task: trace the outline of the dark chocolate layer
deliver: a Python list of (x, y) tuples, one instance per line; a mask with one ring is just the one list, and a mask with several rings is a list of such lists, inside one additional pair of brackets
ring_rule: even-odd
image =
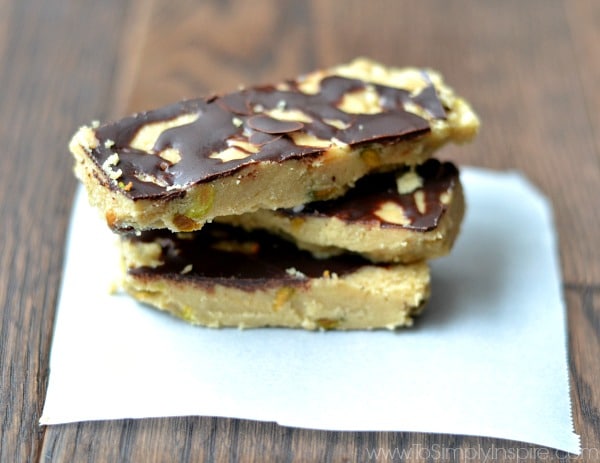
[(201, 231), (182, 234), (173, 233), (163, 230), (147, 231), (138, 236), (130, 236), (121, 238), (144, 243), (155, 242), (160, 245), (162, 265), (154, 268), (148, 267), (140, 267), (128, 270), (131, 275), (150, 278), (158, 276), (208, 287), (222, 285), (247, 290), (252, 290), (279, 285), (302, 286), (309, 283), (309, 278), (317, 278), (334, 273), (341, 276), (351, 273), (366, 265), (374, 265), (357, 256), (347, 255), (325, 259), (316, 259), (309, 252), (300, 250), (292, 243), (262, 231), (247, 232), (241, 229), (223, 224), (212, 223), (205, 225)]
[[(436, 159), (430, 159), (416, 167), (416, 172), (423, 180), (423, 186), (410, 193), (402, 194), (398, 193), (396, 177), (402, 173), (391, 172), (372, 174), (362, 178), (343, 196), (333, 200), (313, 202), (306, 205), (301, 209), (285, 209), (277, 211), (290, 218), (299, 217), (317, 217), (328, 218), (335, 217), (345, 222), (370, 223), (378, 225), (384, 228), (403, 228), (416, 231), (428, 231), (436, 228), (448, 206), (442, 200), (442, 195), (451, 191), (458, 181), (459, 173), (455, 165), (449, 162), (442, 163)], [(401, 207), (409, 223), (401, 224), (387, 222), (375, 213), (386, 203), (394, 203)], [(422, 192), (424, 208), (420, 211), (415, 198), (415, 192)]]
[[(115, 152), (119, 158), (117, 167), (122, 173), (118, 180), (124, 194), (133, 199), (159, 199), (185, 194), (178, 188), (208, 181), (234, 172), (247, 165), (263, 161), (281, 162), (290, 159), (316, 155), (323, 152), (323, 148), (295, 144), (291, 135), (304, 132), (320, 139), (336, 139), (353, 146), (374, 142), (386, 143), (421, 135), (431, 130), (428, 121), (403, 109), (406, 102), (420, 107), (434, 118), (445, 118), (445, 112), (433, 86), (426, 87), (418, 95), (411, 95), (408, 91), (332, 75), (322, 80), (317, 94), (306, 94), (301, 92), (296, 81), (287, 82), (288, 90), (279, 90), (273, 86), (254, 87), (217, 97), (184, 101), (153, 111), (140, 113), (97, 128), (98, 147), (92, 150), (91, 157), (99, 167)], [(137, 133), (147, 124), (171, 120), (186, 114), (198, 114), (197, 120), (188, 124), (167, 129), (159, 137), (150, 153), (132, 148), (131, 143)], [(348, 114), (337, 107), (346, 95), (364, 90), (369, 84), (379, 95), (382, 112), (375, 114)], [(259, 150), (245, 158), (226, 161), (209, 157), (228, 148), (231, 142), (253, 143)], [(310, 117), (311, 122), (281, 121), (264, 114), (264, 110), (299, 110)], [(181, 160), (175, 164), (155, 155), (168, 148), (174, 148), (181, 154)], [(157, 178), (159, 184), (144, 179), (148, 175)], [(114, 186), (106, 177), (106, 185)], [(327, 121), (337, 121), (333, 126)]]

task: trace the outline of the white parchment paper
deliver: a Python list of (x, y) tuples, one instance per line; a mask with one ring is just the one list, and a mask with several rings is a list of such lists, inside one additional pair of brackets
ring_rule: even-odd
[(221, 416), (270, 421), (297, 427), (333, 430), (413, 431), (486, 436), (516, 440), (579, 453), (579, 437), (573, 432), (567, 365), (566, 323), (555, 232), (549, 202), (521, 175), (463, 167), (462, 178), (469, 206), (462, 231), (451, 256), (432, 262), (432, 300), (413, 328), (392, 332), (308, 332), (286, 329), (216, 330), (190, 326), (166, 314), (138, 304), (125, 295), (109, 295), (108, 288), (119, 272), (113, 237), (79, 190), (75, 202), (50, 360), (50, 376), (41, 425), (79, 421), (187, 415)]

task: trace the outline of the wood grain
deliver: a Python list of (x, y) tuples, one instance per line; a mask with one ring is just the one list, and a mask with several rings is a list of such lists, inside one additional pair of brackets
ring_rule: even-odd
[[(77, 126), (92, 119), (116, 117), (186, 97), (230, 90), (242, 83), (265, 83), (365, 55), (394, 66), (411, 64), (439, 69), (453, 86), (473, 103), (484, 123), (480, 137), (471, 146), (446, 148), (441, 156), (467, 164), (522, 171), (552, 200), (558, 232), (568, 311), (571, 383), (575, 426), (587, 451), (578, 461), (600, 461), (600, 214), (600, 136), (599, 95), (600, 63), (596, 52), (600, 37), (600, 4), (592, 0), (569, 2), (559, 0), (493, 1), (380, 0), (376, 2), (320, 0), (195, 1), (139, 0), (94, 2), (90, 0), (0, 0), (0, 299), (3, 308), (0, 319), (0, 461), (248, 461), (419, 461), (422, 456), (445, 456), (444, 461), (473, 461), (473, 451), (495, 452), (495, 461), (514, 461), (504, 449), (521, 449), (521, 461), (566, 461), (566, 454), (544, 453), (539, 447), (489, 438), (411, 433), (341, 433), (288, 428), (271, 423), (204, 417), (109, 421), (42, 427), (37, 425), (44, 399), (55, 305), (60, 281), (64, 242), (74, 185), (66, 143)], [(381, 449), (378, 460), (369, 453)]]
[[(95, 113), (98, 118), (106, 115), (106, 104), (112, 90), (110, 79), (102, 78), (114, 71), (115, 51), (119, 41), (119, 33), (105, 34), (107, 24), (120, 25), (118, 6), (121, 2), (105, 2), (103, 6), (91, 1), (64, 1), (47, 2), (25, 1), (0, 1), (0, 137), (1, 143), (0, 196), (0, 297), (2, 308), (0, 319), (0, 462), (37, 462), (42, 446), (44, 431), (38, 424), (46, 386), (54, 310), (61, 274), (64, 239), (75, 184), (70, 169), (71, 161), (67, 158), (66, 144), (72, 131)], [(82, 17), (94, 18), (91, 23), (78, 21)]]
[[(476, 142), (466, 147), (448, 147), (443, 155), (461, 163), (503, 169), (521, 169), (555, 204), (559, 231), (568, 233), (561, 249), (565, 279), (570, 282), (587, 283), (600, 280), (600, 246), (590, 250), (591, 232), (597, 229), (598, 217), (572, 205), (599, 199), (590, 196), (600, 183), (600, 173), (594, 120), (588, 117), (598, 92), (592, 87), (593, 79), (578, 80), (573, 73), (594, 61), (594, 35), (578, 32), (596, 29), (591, 21), (588, 28), (574, 27), (574, 9), (567, 9), (562, 1), (530, 0), (526, 8), (517, 0), (506, 2), (483, 2), (475, 7), (461, 2), (450, 2), (435, 14), (439, 1), (403, 1), (402, 15), (387, 14), (397, 8), (392, 0), (368, 6), (363, 2), (345, 2), (344, 9), (335, 1), (293, 2), (275, 7), (270, 1), (214, 3), (180, 2), (175, 9), (169, 2), (157, 2), (141, 60), (142, 64), (125, 113), (156, 106), (190, 96), (227, 91), (241, 84), (270, 82), (318, 67), (344, 62), (362, 54), (391, 65), (413, 64), (439, 69), (451, 84), (471, 101), (483, 120), (482, 134)], [(595, 17), (579, 2), (580, 15), (592, 21)], [(251, 11), (255, 11), (253, 25), (242, 27)]]
[[(567, 289), (567, 300), (569, 307), (569, 324), (577, 330), (571, 330), (570, 343), (570, 366), (572, 382), (573, 412), (577, 428), (582, 437), (582, 448), (597, 449), (600, 441), (600, 390), (598, 386), (600, 382), (600, 340), (599, 336), (600, 330), (600, 286), (589, 286), (569, 285)], [(600, 461), (600, 450), (595, 456), (595, 461)]]

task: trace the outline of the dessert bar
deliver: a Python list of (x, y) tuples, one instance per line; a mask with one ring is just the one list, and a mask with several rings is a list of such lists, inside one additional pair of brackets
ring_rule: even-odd
[(427, 263), (375, 265), (356, 255), (346, 255), (317, 260), (309, 252), (300, 250), (292, 243), (262, 231), (246, 232), (236, 227), (213, 223), (196, 232), (172, 233), (164, 230), (150, 231), (120, 237), (124, 272), (123, 287), (137, 300), (166, 311), (191, 323), (213, 327), (232, 326), (243, 328), (269, 326), (294, 327), (308, 329), (355, 329), (392, 328), (411, 325), (414, 316), (420, 312), (429, 296), (429, 271)]
[(317, 200), (331, 199), (340, 196), (355, 182), (369, 172), (422, 163), (440, 146), (448, 141), (461, 142), (470, 140), (478, 130), (479, 122), (469, 105), (444, 83), (440, 75), (430, 70), (388, 68), (367, 59), (358, 59), (348, 64), (315, 72), (277, 84), (245, 88), (228, 94), (184, 101), (101, 125), (96, 123), (81, 128), (71, 140), (70, 149), (75, 158), (75, 173), (86, 187), (91, 203), (101, 210), (109, 226), (116, 231), (168, 228), (173, 231), (193, 231), (219, 216), (236, 215), (261, 209), (289, 208)]
[(362, 178), (343, 196), (332, 200), (314, 202), (291, 209), (265, 210), (234, 216), (221, 217), (217, 220), (250, 229), (264, 229), (293, 241), (302, 249), (310, 250), (316, 257), (326, 257), (347, 252), (356, 252), (375, 262), (410, 262), (441, 257), (449, 252), (459, 231), (465, 208), (465, 203), (457, 169), (452, 163), (430, 159), (421, 165), (412, 168), (404, 167), (395, 172), (374, 173)]

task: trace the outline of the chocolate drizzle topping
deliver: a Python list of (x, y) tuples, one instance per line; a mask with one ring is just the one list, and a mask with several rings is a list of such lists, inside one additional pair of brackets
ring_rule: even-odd
[(301, 130), (304, 126), (303, 122), (295, 121), (281, 121), (265, 115), (258, 115), (248, 118), (247, 123), (250, 128), (266, 134), (282, 134)]
[[(401, 228), (423, 232), (436, 228), (440, 220), (447, 209), (447, 205), (442, 202), (441, 198), (444, 193), (449, 193), (458, 181), (459, 172), (455, 165), (449, 162), (442, 163), (436, 159), (430, 159), (424, 163), (416, 167), (416, 173), (423, 179), (423, 186), (410, 193), (400, 194), (397, 189), (396, 176), (402, 173), (391, 172), (372, 174), (362, 178), (343, 196), (333, 200), (313, 202), (305, 205), (301, 210), (291, 209), (282, 209), (277, 212), (291, 218), (298, 217), (317, 217), (328, 218), (335, 217), (346, 222), (370, 223), (385, 228)], [(409, 223), (403, 225), (387, 222), (375, 213), (386, 203), (393, 203), (401, 207)], [(415, 192), (422, 192), (423, 198), (424, 210), (420, 211), (415, 198)], [(404, 171), (408, 170), (407, 166)]]
[(309, 252), (300, 250), (292, 243), (262, 231), (248, 232), (228, 225), (214, 223), (205, 225), (201, 231), (185, 234), (178, 234), (163, 230), (147, 231), (138, 236), (124, 237), (122, 238), (145, 243), (154, 242), (160, 244), (162, 265), (155, 267), (141, 267), (130, 269), (129, 273), (134, 276), (150, 278), (159, 276), (178, 281), (183, 281), (207, 287), (212, 287), (217, 284), (247, 290), (254, 290), (283, 284), (289, 286), (303, 286), (309, 284), (309, 278), (319, 278), (328, 273), (340, 276), (351, 273), (366, 265), (374, 265), (355, 255), (347, 255), (324, 259), (316, 259)]
[[(140, 113), (95, 129), (99, 144), (89, 154), (100, 168), (113, 153), (118, 153), (118, 164), (114, 167), (122, 172), (116, 182), (105, 178), (106, 183), (116, 190), (120, 184), (123, 193), (132, 199), (164, 199), (185, 194), (185, 187), (232, 174), (244, 166), (264, 161), (278, 162), (321, 154), (327, 148), (295, 144), (293, 134), (305, 134), (323, 140), (335, 140), (353, 146), (374, 142), (386, 143), (421, 135), (430, 131), (429, 121), (405, 110), (404, 104), (417, 105), (433, 118), (445, 118), (445, 112), (432, 85), (425, 88), (415, 96), (405, 90), (337, 76), (330, 76), (321, 80), (319, 91), (314, 94), (302, 93), (295, 81), (287, 82), (285, 91), (272, 86), (255, 87), (216, 97), (183, 101), (153, 111)], [(151, 151), (147, 152), (131, 147), (132, 140), (144, 126), (158, 122), (168, 122), (181, 115), (198, 115), (193, 122), (170, 128), (161, 133)], [(377, 92), (382, 110), (375, 114), (353, 114), (342, 111), (339, 106), (345, 96), (371, 87)], [(302, 120), (280, 120), (267, 114), (277, 110), (300, 112), (307, 117)], [(175, 163), (161, 158), (158, 154), (169, 148), (176, 149), (182, 159)], [(217, 155), (233, 146), (247, 155), (223, 160)], [(246, 149), (248, 141), (255, 149)]]

